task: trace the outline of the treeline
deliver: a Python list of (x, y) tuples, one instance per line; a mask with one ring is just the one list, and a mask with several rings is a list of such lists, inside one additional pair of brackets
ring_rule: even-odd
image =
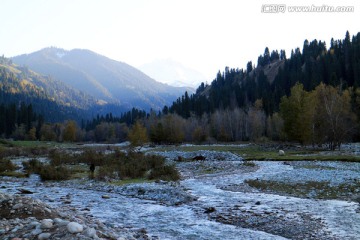
[[(195, 143), (212, 142), (257, 141), (273, 140), (278, 141), (296, 141), (303, 144), (326, 145), (333, 150), (344, 142), (351, 141), (357, 137), (358, 129), (357, 113), (353, 110), (360, 110), (360, 89), (348, 88), (342, 90), (341, 86), (335, 87), (321, 83), (313, 91), (306, 91), (302, 83), (296, 83), (290, 90), (290, 95), (281, 97), (279, 111), (267, 117), (262, 100), (258, 99), (255, 103), (246, 109), (237, 108), (231, 109), (219, 109), (212, 113), (204, 113), (200, 118), (193, 114), (187, 118), (174, 113), (163, 114), (153, 111), (145, 115), (139, 114), (134, 120), (134, 124), (127, 124), (119, 119), (111, 121), (111, 116), (96, 118), (102, 121), (93, 129), (87, 130), (74, 127), (72, 141), (81, 141), (85, 140), (115, 142), (129, 140), (133, 142), (142, 144), (148, 142), (159, 144), (176, 144), (184, 142), (191, 142)], [(133, 109), (133, 113), (138, 112)], [(83, 134), (79, 134), (82, 130)]]
[(81, 127), (87, 131), (93, 130), (100, 124), (104, 122), (109, 123), (124, 123), (128, 125), (130, 125), (134, 124), (136, 120), (141, 119), (142, 119), (148, 116), (148, 115), (145, 110), (141, 110), (134, 108), (132, 108), (132, 110), (120, 114), (120, 117), (113, 116), (112, 112), (105, 115), (106, 116), (97, 114), (96, 118), (94, 118), (91, 120), (86, 120), (88, 121), (82, 120)]
[(281, 97), (279, 108), (279, 112), (267, 116), (262, 99), (258, 99), (249, 108), (218, 109), (213, 113), (204, 113), (200, 118), (192, 114), (187, 118), (172, 113), (159, 115), (153, 113), (148, 117), (140, 122), (151, 142), (162, 144), (190, 142), (198, 143), (205, 142), (262, 141), (274, 140), (279, 141), (295, 141), (303, 144), (326, 145), (333, 151), (344, 142), (351, 141), (358, 138), (359, 123), (357, 116), (360, 109), (360, 90), (350, 87), (343, 90), (340, 86), (335, 87), (321, 83), (312, 91), (306, 91), (302, 83), (296, 83), (290, 90), (290, 95)]
[(207, 142), (260, 141), (274, 140), (279, 141), (295, 141), (305, 144), (327, 145), (332, 151), (346, 141), (352, 141), (358, 132), (358, 123), (357, 114), (353, 109), (360, 109), (360, 89), (348, 88), (343, 90), (339, 87), (321, 84), (311, 91), (306, 91), (301, 83), (297, 83), (290, 91), (290, 96), (285, 96), (281, 99), (279, 112), (267, 116), (263, 107), (263, 103), (260, 99), (247, 109), (236, 108), (232, 109), (219, 109), (212, 113), (205, 113), (200, 118), (193, 114), (188, 118), (184, 118), (179, 115), (170, 113), (164, 114), (152, 111), (148, 114), (142, 111), (134, 109), (125, 114), (120, 118), (113, 117), (109, 114), (105, 116), (99, 116), (90, 123), (96, 124), (94, 128), (90, 128), (91, 125), (81, 127), (74, 121), (68, 121), (52, 124), (42, 122), (42, 118), (33, 113), (31, 105), (27, 106), (23, 104), (18, 110), (14, 104), (8, 107), (1, 106), (1, 116), (5, 116), (5, 133), (8, 126), (14, 130), (7, 136), (16, 139), (24, 139), (50, 141), (62, 141), (77, 142), (90, 141), (114, 143), (129, 140), (135, 145), (139, 145), (149, 142), (157, 144), (176, 144), (184, 142), (202, 143)]
[(34, 112), (31, 104), (27, 105), (25, 103), (21, 103), (20, 106), (13, 104), (6, 105), (2, 104), (0, 106), (0, 136), (7, 138), (12, 137), (19, 140), (23, 140), (26, 139), (31, 140), (35, 140), (40, 138), (40, 130), (44, 121), (42, 115), (38, 115)]

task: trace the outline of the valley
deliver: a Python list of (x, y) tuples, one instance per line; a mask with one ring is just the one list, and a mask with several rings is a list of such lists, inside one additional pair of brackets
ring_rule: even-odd
[(358, 4), (310, 6), (306, 3), (273, 4), (263, 1), (244, 2), (238, 1), (125, 1), (15, 0), (2, 3), (0, 70), (0, 240), (156, 240), (261, 239), (360, 240), (360, 34), (358, 26)]

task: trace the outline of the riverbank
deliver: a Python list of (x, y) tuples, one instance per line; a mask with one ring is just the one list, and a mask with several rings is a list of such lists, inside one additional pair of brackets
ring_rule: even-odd
[[(355, 239), (360, 235), (359, 191), (360, 168), (358, 163), (333, 161), (244, 161), (241, 150), (245, 146), (227, 146), (238, 151), (220, 151), (224, 146), (198, 146), (180, 146), (173, 149), (167, 146), (146, 149), (147, 154), (155, 154), (164, 156), (169, 164), (174, 164), (181, 174), (181, 180), (177, 182), (159, 181), (120, 185), (116, 182), (105, 182), (83, 179), (55, 182), (43, 182), (35, 175), (25, 178), (1, 177), (0, 192), (17, 196), (20, 188), (32, 192), (31, 199), (38, 199), (47, 204), (47, 209), (70, 213), (61, 219), (65, 221), (75, 221), (82, 218), (83, 229), (94, 228), (98, 238), (111, 239), (265, 239)], [(17, 222), (15, 214), (13, 218), (1, 218), (3, 226), (8, 225), (7, 231), (0, 233), (2, 238), (11, 236), (13, 230), (19, 225), (27, 226), (30, 222)], [(77, 239), (75, 235), (66, 233), (69, 239)], [(204, 156), (204, 160), (192, 160), (197, 156)], [(22, 232), (16, 237), (22, 237), (30, 232)], [(47, 216), (53, 221), (57, 216)], [(351, 154), (357, 157), (356, 152), (351, 150)], [(33, 221), (41, 223), (41, 219), (37, 219)]]

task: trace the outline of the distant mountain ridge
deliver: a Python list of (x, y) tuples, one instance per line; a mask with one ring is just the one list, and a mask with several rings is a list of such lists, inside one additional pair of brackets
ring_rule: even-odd
[(72, 87), (96, 98), (103, 103), (113, 103), (118, 104), (127, 109), (134, 107), (147, 110), (151, 108), (156, 109), (160, 109), (165, 105), (170, 103), (186, 91), (186, 88), (178, 88), (157, 82), (139, 70), (125, 63), (113, 60), (89, 50), (79, 49), (75, 49), (68, 51), (60, 48), (50, 47), (33, 53), (20, 55), (12, 58), (13, 62), (21, 66), (26, 66), (44, 75), (48, 75)]
[[(44, 76), (31, 70), (26, 67), (21, 67), (15, 64), (9, 59), (2, 57), (0, 59), (0, 104), (14, 104), (19, 105), (20, 103), (31, 104), (36, 112), (45, 116), (47, 121), (53, 122), (62, 121), (70, 118), (78, 120), (89, 118), (95, 113), (101, 113), (109, 108), (110, 106), (103, 106), (97, 103), (96, 99), (80, 91), (74, 89), (61, 82), (58, 81), (47, 76)], [(118, 105), (117, 113), (125, 111), (125, 109), (121, 109)], [(115, 110), (117, 106), (111, 106)]]
[(205, 83), (207, 79), (203, 74), (191, 68), (185, 66), (180, 63), (175, 61), (171, 59), (159, 59), (152, 62), (142, 65), (138, 68), (144, 72), (158, 81), (168, 84), (172, 86), (182, 87), (186, 86), (195, 89), (203, 82)]

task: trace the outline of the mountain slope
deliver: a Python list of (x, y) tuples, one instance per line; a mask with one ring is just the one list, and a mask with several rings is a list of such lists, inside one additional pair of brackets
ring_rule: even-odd
[[(204, 113), (212, 113), (220, 109), (234, 109), (238, 108), (247, 110), (256, 105), (264, 110), (265, 114), (269, 116), (279, 111), (280, 102), (283, 96), (290, 96), (292, 87), (297, 83), (301, 83), (306, 91), (310, 92), (322, 83), (344, 89), (349, 87), (352, 94), (353, 104), (358, 101), (358, 95), (360, 84), (360, 32), (351, 37), (347, 31), (345, 39), (339, 40), (331, 40), (329, 49), (327, 48), (325, 42), (316, 40), (311, 41), (305, 40), (302, 51), (298, 48), (292, 50), (290, 58), (286, 58), (285, 51), (281, 49), (282, 57), (274, 50), (271, 55), (267, 47), (264, 54), (259, 56), (257, 66), (254, 70), (250, 61), (246, 69), (231, 69), (226, 67), (224, 72), (219, 71), (216, 77), (210, 85), (203, 84), (196, 90), (196, 94), (189, 96), (185, 94), (169, 107), (169, 112), (174, 112), (186, 118), (194, 114), (201, 117)], [(360, 110), (357, 106), (356, 113), (360, 119)]]
[(25, 67), (21, 67), (15, 64), (10, 60), (3, 57), (0, 60), (0, 104), (18, 104), (21, 102), (28, 104), (32, 104), (36, 112), (43, 115), (47, 121), (54, 122), (69, 119), (81, 120), (89, 118), (96, 114), (101, 114), (113, 111), (114, 114), (119, 114), (127, 110), (117, 105), (105, 104), (100, 104), (95, 98), (78, 90), (74, 89), (59, 81), (47, 76), (44, 76)]
[(76, 49), (69, 51), (52, 47), (43, 49), (34, 53), (21, 55), (11, 59), (18, 65), (25, 65), (42, 74), (49, 75), (75, 88), (93, 96), (102, 101), (113, 103), (118, 103), (129, 109), (133, 107), (148, 109), (152, 108), (159, 109), (172, 101), (182, 94), (186, 90), (183, 88), (176, 88), (155, 81), (137, 69), (125, 63), (116, 61), (88, 50)]

